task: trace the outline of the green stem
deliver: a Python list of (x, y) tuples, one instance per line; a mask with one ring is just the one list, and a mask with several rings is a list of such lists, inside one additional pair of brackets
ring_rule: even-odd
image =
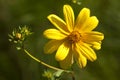
[[(47, 64), (42, 61), (38, 59), (32, 55), (26, 50), (24, 48), (25, 53), (30, 57), (36, 61), (40, 63), (45, 66), (58, 71), (58, 70), (62, 70), (64, 69), (57, 68)], [(66, 72), (67, 72), (69, 71), (63, 70)]]

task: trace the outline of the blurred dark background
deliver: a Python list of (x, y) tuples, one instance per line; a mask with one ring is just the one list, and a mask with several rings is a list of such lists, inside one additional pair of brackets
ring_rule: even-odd
[(34, 34), (31, 35), (26, 42), (26, 46), (29, 51), (35, 56), (36, 56), (44, 61), (49, 64), (56, 66), (58, 65), (56, 61), (54, 59), (54, 54), (52, 55), (48, 55), (44, 54), (43, 49), (44, 44), (48, 41), (44, 38), (42, 34), (44, 30), (54, 26), (47, 20), (47, 16), (52, 13), (53, 13), (63, 18), (63, 16), (62, 9), (64, 4), (70, 4), (73, 8), (76, 16), (83, 7), (87, 7), (91, 9), (91, 15), (93, 15), (97, 16), (100, 22), (96, 30), (101, 32), (104, 33), (105, 37), (102, 44), (102, 49), (98, 51), (96, 51), (98, 58), (95, 62), (92, 62), (88, 61), (87, 67), (83, 69), (78, 68), (78, 66), (74, 65), (73, 66), (73, 70), (75, 71), (76, 79), (77, 80), (119, 80), (120, 70), (120, 7), (119, 0), (78, 0), (81, 1), (81, 5), (78, 5), (71, 2), (71, 0), (0, 0), (0, 80), (45, 80), (42, 76), (43, 72), (46, 68), (47, 67), (43, 66), (30, 58), (22, 51), (17, 51), (14, 45), (8, 41), (9, 37), (8, 38), (8, 34), (12, 32), (12, 30), (18, 27), (18, 26), (22, 26), (26, 25), (30, 27)]

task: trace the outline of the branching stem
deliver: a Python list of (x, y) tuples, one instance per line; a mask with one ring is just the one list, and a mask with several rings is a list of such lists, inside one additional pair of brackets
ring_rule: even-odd
[(30, 57), (36, 61), (40, 63), (45, 66), (54, 70), (58, 70), (56, 71), (61, 70), (63, 70), (65, 72), (72, 72), (70, 71), (65, 70), (58, 68), (54, 67), (45, 63), (39, 59), (38, 59), (32, 55), (25, 49), (24, 48), (24, 52)]

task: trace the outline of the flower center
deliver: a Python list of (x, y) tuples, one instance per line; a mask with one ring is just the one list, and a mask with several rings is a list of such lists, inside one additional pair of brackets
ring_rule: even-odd
[(68, 36), (68, 40), (73, 43), (80, 41), (81, 37), (81, 35), (78, 31), (74, 31)]

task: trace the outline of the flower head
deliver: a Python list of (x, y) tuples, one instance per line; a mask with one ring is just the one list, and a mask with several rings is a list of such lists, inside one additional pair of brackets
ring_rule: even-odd
[(101, 47), (101, 42), (104, 38), (104, 35), (102, 33), (95, 31), (91, 31), (94, 29), (95, 29), (98, 24), (99, 21), (98, 20), (95, 16), (90, 16), (90, 10), (87, 8), (83, 8), (78, 15), (76, 21), (75, 20), (74, 14), (73, 10), (70, 5), (64, 5), (63, 8), (63, 10), (65, 21), (63, 20), (59, 17), (54, 14), (49, 15), (48, 17), (49, 21), (58, 29), (48, 29), (44, 31), (44, 35), (49, 39), (52, 39), (45, 45), (44, 49), (45, 53), (52, 53), (57, 50), (56, 54), (55, 56), (56, 60), (60, 62), (60, 66), (65, 69), (66, 69), (73, 64), (74, 61), (76, 61), (81, 68), (85, 67), (87, 63), (87, 59), (91, 61), (95, 61), (97, 58), (96, 54), (93, 49), (95, 49), (99, 50)]
[(15, 43), (22, 43), (25, 39), (26, 37), (32, 34), (32, 33), (29, 29), (29, 28), (25, 26), (23, 27), (18, 27), (18, 29), (13, 30), (12, 34), (7, 35), (10, 37), (9, 41), (13, 41)]
[(10, 37), (9, 41), (14, 43), (18, 45), (16, 48), (19, 50), (23, 47), (23, 44), (27, 37), (32, 34), (32, 33), (28, 27), (26, 26), (22, 27), (17, 27), (19, 28), (14, 30), (13, 29), (12, 34), (8, 34), (9, 38)]

